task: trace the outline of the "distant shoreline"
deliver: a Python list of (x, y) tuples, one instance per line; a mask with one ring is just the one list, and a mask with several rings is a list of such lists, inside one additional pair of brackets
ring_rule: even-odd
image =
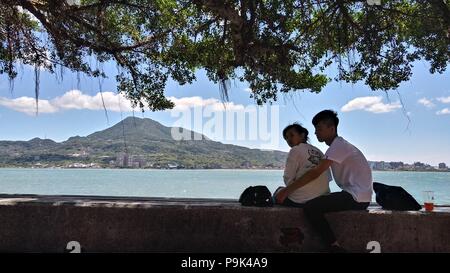
[[(283, 171), (283, 168), (193, 168), (195, 169), (187, 168), (178, 168), (180, 169), (174, 168), (171, 169), (167, 168), (76, 168), (54, 167), (45, 167), (40, 168), (26, 167), (0, 167), (0, 169), (50, 169), (73, 170), (162, 170), (160, 171), (167, 170), (174, 171), (183, 170), (230, 170), (228, 171), (237, 170), (241, 171), (244, 170), (248, 170), (269, 171)], [(450, 172), (450, 170), (372, 170), (372, 172), (398, 172), (431, 173), (441, 173), (439, 172), (445, 173)]]
[(372, 170), (373, 173), (373, 171), (382, 172), (427, 172), (431, 173), (442, 172), (450, 172), (450, 170)]
[(116, 168), (78, 168), (56, 167), (45, 167), (41, 168), (23, 167), (0, 167), (0, 169), (51, 169), (72, 170), (162, 170), (173, 170), (177, 171), (182, 170), (263, 170), (274, 171), (272, 170), (282, 171), (285, 169), (281, 168), (170, 168)]

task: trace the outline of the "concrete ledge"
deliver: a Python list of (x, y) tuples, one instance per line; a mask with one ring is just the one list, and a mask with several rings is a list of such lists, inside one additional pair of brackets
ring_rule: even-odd
[[(302, 209), (281, 207), (266, 208), (242, 207), (236, 200), (222, 199), (187, 199), (120, 197), (76, 196), (4, 195), (0, 195), (0, 252), (67, 252), (67, 244), (71, 241), (80, 242), (82, 251), (89, 252), (321, 252), (324, 247), (321, 241), (304, 218)], [(372, 240), (380, 243), (382, 252), (450, 252), (450, 207), (440, 207), (433, 213), (417, 212), (400, 212), (384, 211), (376, 207), (370, 207), (369, 211), (329, 213), (331, 224), (343, 246), (354, 252), (369, 252), (366, 245)]]

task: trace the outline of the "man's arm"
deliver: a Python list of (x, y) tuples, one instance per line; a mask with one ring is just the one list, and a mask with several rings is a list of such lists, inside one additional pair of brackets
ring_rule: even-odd
[(286, 198), (293, 192), (297, 189), (302, 187), (306, 185), (317, 178), (330, 167), (333, 161), (326, 159), (322, 159), (316, 167), (306, 172), (303, 176), (296, 180), (285, 188), (279, 191), (279, 192), (276, 197), (277, 201), (277, 203), (282, 203), (284, 200)]

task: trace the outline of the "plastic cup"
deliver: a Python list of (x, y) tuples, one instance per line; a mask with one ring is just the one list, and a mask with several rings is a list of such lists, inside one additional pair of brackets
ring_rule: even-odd
[(424, 191), (424, 207), (426, 211), (433, 211), (434, 209), (434, 192), (432, 191)]

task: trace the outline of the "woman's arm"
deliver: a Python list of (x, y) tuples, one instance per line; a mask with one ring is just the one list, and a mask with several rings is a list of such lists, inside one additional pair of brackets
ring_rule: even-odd
[(285, 185), (287, 185), (295, 179), (297, 172), (299, 168), (299, 161), (298, 154), (299, 156), (299, 151), (298, 149), (294, 147), (289, 152), (286, 162), (284, 170), (283, 178)]

